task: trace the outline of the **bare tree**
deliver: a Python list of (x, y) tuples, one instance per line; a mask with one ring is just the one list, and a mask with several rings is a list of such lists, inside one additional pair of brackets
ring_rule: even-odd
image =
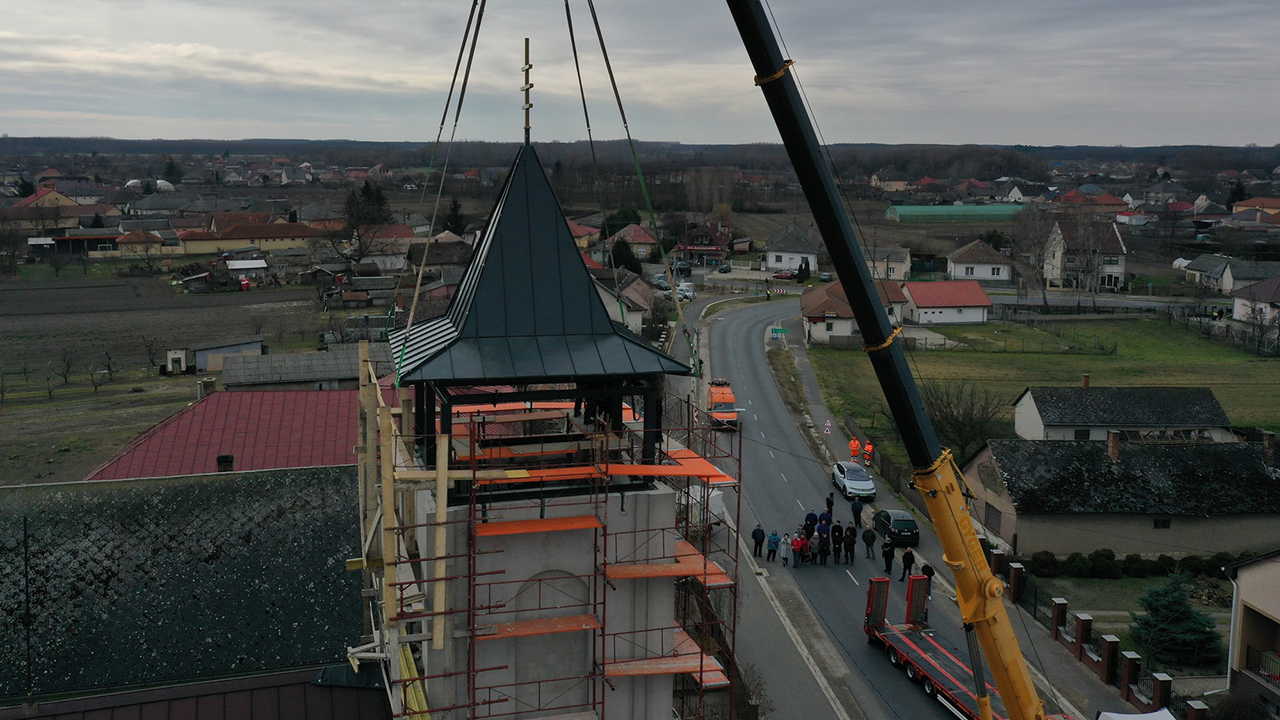
[(1074, 216), (1070, 224), (1073, 239), (1068, 245), (1068, 258), (1074, 258), (1075, 284), (1077, 307), (1080, 307), (1084, 296), (1089, 295), (1096, 307), (1096, 297), (1099, 287), (1099, 272), (1102, 266), (1103, 246), (1105, 240), (1104, 225), (1096, 220), (1092, 215), (1081, 213)]
[(69, 385), (70, 378), (74, 372), (74, 368), (76, 363), (76, 358), (71, 349), (63, 347), (58, 360), (58, 364), (54, 367), (53, 373), (62, 378), (64, 385)]
[(151, 232), (141, 232), (120, 245), (122, 258), (141, 261), (149, 271), (154, 271), (156, 263), (162, 253), (163, 239)]
[(3, 404), (6, 398), (7, 392), (7, 378), (3, 368), (0, 366), (0, 404)]
[(121, 368), (113, 362), (113, 357), (105, 345), (100, 349), (103, 357), (101, 364), (103, 369), (107, 373), (109, 381), (114, 382), (114, 373)]
[(87, 376), (96, 395), (100, 386), (106, 383), (109, 379), (106, 375), (106, 371), (100, 368), (98, 363), (94, 362), (89, 365), (87, 369)]
[(44, 381), (46, 392), (47, 392), (48, 400), (52, 401), (54, 398), (54, 391), (55, 387), (54, 380), (54, 375), (51, 368), (50, 372), (46, 374)]
[(1039, 208), (1029, 207), (1018, 213), (1013, 235), (1013, 244), (1017, 255), (1025, 260), (1028, 275), (1039, 287), (1044, 308), (1048, 311), (1046, 263), (1051, 259), (1055, 221), (1051, 214)]
[(157, 360), (162, 349), (162, 347), (158, 338), (149, 338), (144, 335), (141, 340), (149, 365), (154, 368), (157, 364)]
[(920, 389), (927, 410), (941, 442), (952, 449), (954, 455), (959, 459), (967, 457), (989, 439), (1004, 436), (1008, 425), (1008, 400), (985, 389), (979, 388), (969, 381), (929, 381), (921, 384)]
[(46, 261), (49, 266), (55, 273), (55, 278), (59, 278), (61, 270), (65, 269), (70, 264), (71, 260), (69, 255), (54, 252), (47, 257)]

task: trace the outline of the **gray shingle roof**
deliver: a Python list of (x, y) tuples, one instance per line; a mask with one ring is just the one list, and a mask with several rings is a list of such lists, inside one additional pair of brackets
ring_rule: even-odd
[(1280, 512), (1280, 470), (1264, 465), (1261, 443), (1219, 443), (1176, 445), (1147, 445), (1121, 442), (1118, 462), (1110, 460), (1106, 441), (1055, 441), (993, 440), (988, 443), (1001, 476), (1019, 513), (1042, 514), (1089, 513), (1128, 513), (1190, 515)]
[(999, 264), (1012, 262), (1011, 260), (988, 244), (980, 240), (975, 240), (952, 252), (947, 258), (957, 263), (967, 262), (972, 263)]
[(1231, 260), (1230, 265), (1233, 281), (1258, 281), (1268, 279), (1280, 275), (1280, 262), (1274, 261), (1255, 261)]
[(446, 315), (391, 333), (392, 355), (405, 358), (398, 364), (402, 381), (505, 382), (688, 373), (690, 369), (612, 322), (575, 245), (564, 216), (532, 146), (521, 147), (486, 230)]
[[(224, 359), (222, 380), (224, 387), (232, 387), (331, 380), (353, 380), (359, 378), (358, 355), (358, 344), (349, 343), (333, 345), (327, 352), (296, 353), (256, 356), (229, 356)], [(370, 343), (370, 358), (384, 371), (390, 368), (389, 350), (386, 343)]]
[(811, 239), (808, 231), (793, 224), (789, 224), (773, 235), (766, 244), (766, 252), (783, 252), (816, 254), (819, 249), (818, 243)]
[(905, 263), (909, 261), (910, 249), (902, 247), (875, 247), (873, 248), (864, 248), (864, 256), (872, 258), (876, 261), (880, 261), (900, 263)]
[(1228, 427), (1232, 424), (1211, 390), (1203, 387), (1028, 387), (1023, 394), (1031, 393), (1044, 425), (1088, 426), (1105, 426), (1111, 428), (1144, 427), (1195, 428)]
[(1184, 269), (1188, 271), (1215, 275), (1220, 277), (1222, 272), (1231, 258), (1217, 254), (1205, 253), (1201, 253), (1188, 264)]

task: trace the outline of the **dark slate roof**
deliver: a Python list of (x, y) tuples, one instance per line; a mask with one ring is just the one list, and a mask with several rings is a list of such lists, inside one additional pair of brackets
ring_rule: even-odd
[[(358, 347), (355, 343), (335, 344), (325, 352), (291, 353), (254, 356), (230, 356), (224, 359), (222, 381), (225, 387), (231, 387), (330, 380), (354, 380), (359, 378)], [(389, 368), (390, 356), (387, 343), (371, 343), (370, 348), (370, 358), (384, 370)]]
[(766, 252), (786, 252), (816, 254), (819, 249), (819, 244), (811, 239), (809, 231), (790, 223), (773, 235), (766, 244)]
[(404, 360), (398, 364), (402, 380), (456, 382), (535, 381), (543, 379), (647, 375), (663, 373), (688, 374), (688, 368), (612, 322), (580, 255), (535, 151), (527, 146), (520, 149), (480, 243), (446, 315), (391, 333), (393, 355)]
[(891, 246), (889, 247), (882, 247), (864, 248), (864, 256), (879, 261), (904, 263), (909, 261), (910, 250), (908, 248)]
[(1232, 260), (1230, 264), (1233, 281), (1258, 281), (1280, 276), (1280, 261), (1254, 261)]
[(1220, 276), (1222, 272), (1231, 258), (1217, 254), (1205, 253), (1201, 253), (1186, 266), (1183, 270), (1194, 272), (1210, 274)]
[(1023, 394), (1031, 393), (1044, 425), (1128, 427), (1158, 427), (1183, 428), (1229, 427), (1231, 423), (1211, 389), (1202, 387), (1028, 387)]
[(1280, 470), (1265, 465), (1261, 443), (1210, 443), (1180, 445), (1120, 443), (1119, 461), (1109, 459), (1107, 441), (1056, 441), (994, 440), (987, 442), (999, 472), (1019, 513), (1042, 514), (1091, 513), (1132, 513), (1201, 516), (1207, 514), (1280, 513)]
[(981, 240), (975, 240), (952, 252), (947, 258), (956, 263), (972, 263), (1005, 264), (1012, 263), (1009, 258)]
[(257, 335), (219, 340), (213, 340), (189, 345), (185, 348), (190, 351), (198, 351), (215, 349), (257, 343), (259, 344), (263, 342), (263, 336)]
[(1232, 296), (1260, 303), (1280, 304), (1280, 275), (1248, 285), (1232, 293)]

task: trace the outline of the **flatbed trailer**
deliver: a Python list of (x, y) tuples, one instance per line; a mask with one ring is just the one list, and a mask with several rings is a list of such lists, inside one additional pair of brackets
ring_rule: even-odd
[[(971, 667), (958, 656), (958, 650), (949, 649), (936, 641), (927, 623), (927, 602), (928, 579), (924, 576), (913, 576), (908, 580), (906, 622), (902, 624), (889, 623), (886, 618), (888, 597), (891, 580), (887, 578), (872, 578), (867, 593), (867, 607), (863, 625), (869, 643), (884, 646), (889, 663), (904, 670), (908, 678), (921, 685), (926, 695), (936, 700), (961, 720), (979, 720), (978, 702), (974, 692), (975, 684)], [(993, 720), (1007, 720), (1007, 712), (996, 689), (988, 684)]]

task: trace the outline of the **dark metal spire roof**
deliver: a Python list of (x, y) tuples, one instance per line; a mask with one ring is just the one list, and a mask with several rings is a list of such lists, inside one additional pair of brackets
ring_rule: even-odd
[(532, 146), (521, 147), (484, 235), (446, 315), (391, 333), (390, 344), (402, 381), (518, 381), (660, 374), (688, 374), (690, 369), (611, 321), (575, 244), (562, 211)]

